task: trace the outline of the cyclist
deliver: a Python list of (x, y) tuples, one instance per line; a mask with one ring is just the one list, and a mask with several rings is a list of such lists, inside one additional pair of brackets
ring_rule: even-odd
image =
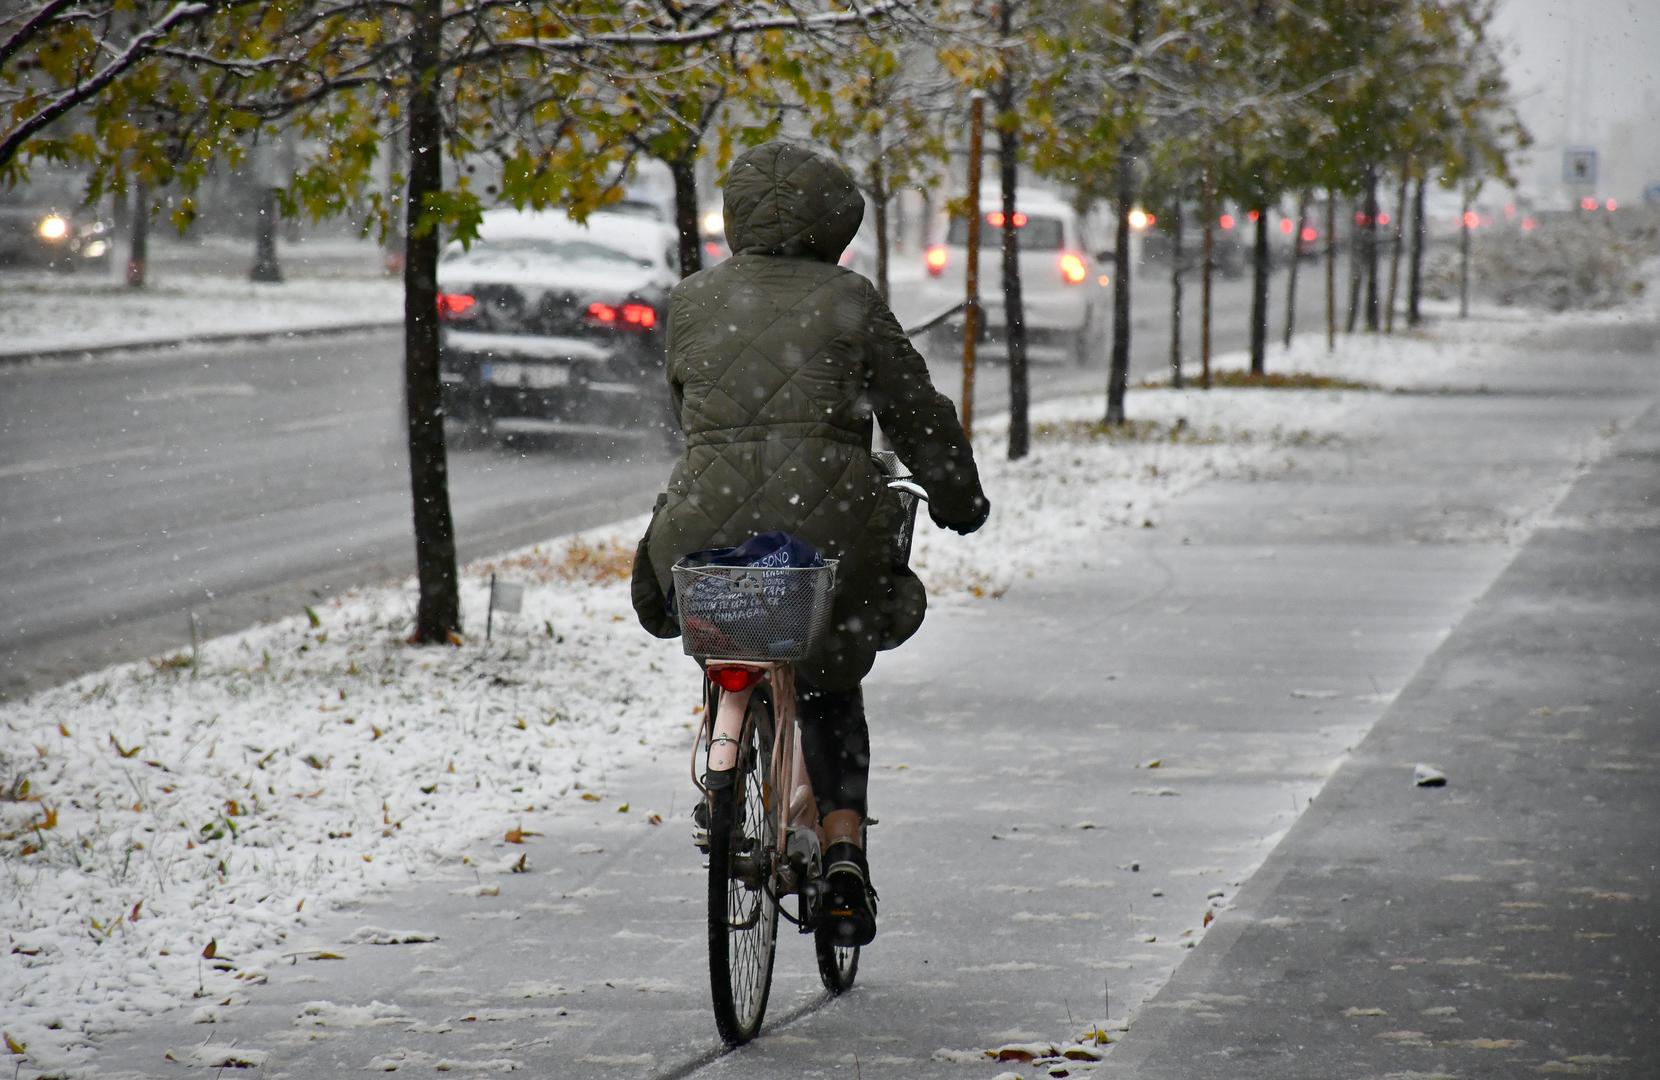
[(869, 739), (860, 684), (880, 650), (893, 648), (915, 633), (925, 614), (926, 590), (908, 567), (896, 564), (893, 538), (902, 525), (902, 508), (871, 458), (873, 416), (929, 499), (934, 522), (967, 535), (980, 527), (991, 512), (966, 438), (950, 401), (934, 389), (925, 364), (870, 281), (836, 264), (861, 223), (865, 202), (847, 172), (832, 159), (798, 143), (778, 139), (750, 149), (733, 162), (724, 184), (724, 218), (732, 257), (679, 283), (671, 294), (667, 319), (667, 378), (686, 444), (637, 550), (632, 599), (642, 625), (660, 638), (680, 632), (665, 602), (674, 561), (688, 552), (738, 545), (758, 533), (784, 530), (840, 562), (829, 635), (796, 665), (802, 747), (825, 833), (826, 903), (842, 945), (863, 945), (875, 935), (875, 897), (862, 844), (869, 762)]

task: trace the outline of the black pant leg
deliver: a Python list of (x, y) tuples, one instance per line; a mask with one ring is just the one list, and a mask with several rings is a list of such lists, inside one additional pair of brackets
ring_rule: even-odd
[(797, 677), (797, 716), (806, 768), (817, 800), (820, 816), (836, 810), (854, 810), (862, 818), (866, 816), (870, 756), (868, 728), (860, 687), (850, 691), (832, 691), (819, 689)]

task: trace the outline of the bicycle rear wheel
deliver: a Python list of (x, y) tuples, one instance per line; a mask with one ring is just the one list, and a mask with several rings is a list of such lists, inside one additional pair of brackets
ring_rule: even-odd
[(846, 947), (835, 944), (833, 932), (830, 927), (821, 925), (815, 931), (815, 948), (820, 976), (824, 986), (833, 995), (838, 995), (852, 988), (857, 972), (860, 952), (859, 946)]
[(770, 700), (763, 688), (757, 688), (750, 697), (746, 736), (731, 783), (710, 791), (708, 918), (712, 1000), (717, 1029), (725, 1042), (734, 1046), (752, 1040), (760, 1030), (769, 994), (777, 940), (778, 905), (770, 881), (776, 848), (776, 835), (769, 805), (768, 770), (772, 755), (773, 719)]

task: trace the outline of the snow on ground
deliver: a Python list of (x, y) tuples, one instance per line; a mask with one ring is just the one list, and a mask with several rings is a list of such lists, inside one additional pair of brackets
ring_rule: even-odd
[(0, 275), (0, 287), (9, 301), (0, 308), (0, 354), (165, 341), (201, 335), (299, 330), (402, 320), (402, 280), (380, 276), (373, 246), (354, 240), (320, 239), (280, 250), (288, 280), (273, 284), (254, 284), (246, 278), (252, 249), (247, 241), (214, 237), (197, 244), (161, 243), (152, 258), (150, 284), (144, 289), (129, 289), (118, 277), (103, 274), (8, 271)]
[[(0, 721), (0, 1026), (33, 1068), (72, 1071), (90, 1039), (192, 999), (221, 1003), (291, 954), (315, 917), (356, 896), (420, 881), (455, 890), (487, 891), (512, 868), (512, 834), (583, 800), (602, 800), (606, 776), (649, 755), (686, 752), (696, 718), (697, 676), (675, 642), (654, 641), (636, 627), (624, 575), (643, 521), (636, 519), (466, 567), (461, 585), (469, 638), (453, 649), (406, 646), (414, 599), (411, 583), (355, 591), (286, 621), (204, 643), (199, 650), (108, 669), (4, 708)], [(996, 421), (983, 425), (977, 445), (995, 514), (984, 531), (966, 540), (920, 523), (913, 561), (934, 595), (936, 619), (952, 606), (988, 604), (1050, 565), (1077, 567), (1097, 557), (1103, 532), (1155, 525), (1160, 505), (1209, 477), (1284, 469), (1341, 441), (1355, 417), (1406, 402), (1357, 391), (1131, 390), (1132, 437), (1110, 437), (1096, 422), (1103, 403), (1094, 395), (1035, 408), (1038, 437), (1027, 460), (1009, 464)], [(1413, 339), (1344, 342), (1337, 357), (1293, 352), (1318, 369), (1389, 384), (1403, 372), (1496, 362), (1497, 345)], [(527, 585), (522, 613), (497, 617), (495, 641), (482, 640), (489, 573)], [(643, 829), (662, 824), (647, 808), (617, 806)], [(432, 932), (427, 926), (362, 929), (365, 936)]]

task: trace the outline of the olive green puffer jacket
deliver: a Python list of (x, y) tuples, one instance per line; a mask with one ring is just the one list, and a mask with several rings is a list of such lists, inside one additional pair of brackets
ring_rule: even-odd
[(968, 525), (982, 521), (987, 509), (971, 451), (951, 404), (931, 383), (927, 368), (870, 282), (836, 264), (863, 216), (863, 198), (840, 165), (798, 144), (777, 140), (749, 150), (734, 162), (724, 186), (725, 227), (733, 257), (682, 281), (671, 293), (667, 323), (667, 376), (687, 442), (635, 557), (633, 606), (646, 629), (659, 637), (677, 636), (678, 628), (665, 603), (672, 563), (687, 552), (739, 544), (758, 533), (782, 529), (840, 561), (831, 635), (797, 666), (803, 677), (826, 689), (851, 689), (868, 673), (878, 649), (894, 647), (916, 631), (926, 610), (925, 588), (908, 568), (893, 565), (892, 538), (901, 523), (901, 508), (870, 459), (873, 414), (905, 464), (932, 497), (932, 513), (943, 522)]

